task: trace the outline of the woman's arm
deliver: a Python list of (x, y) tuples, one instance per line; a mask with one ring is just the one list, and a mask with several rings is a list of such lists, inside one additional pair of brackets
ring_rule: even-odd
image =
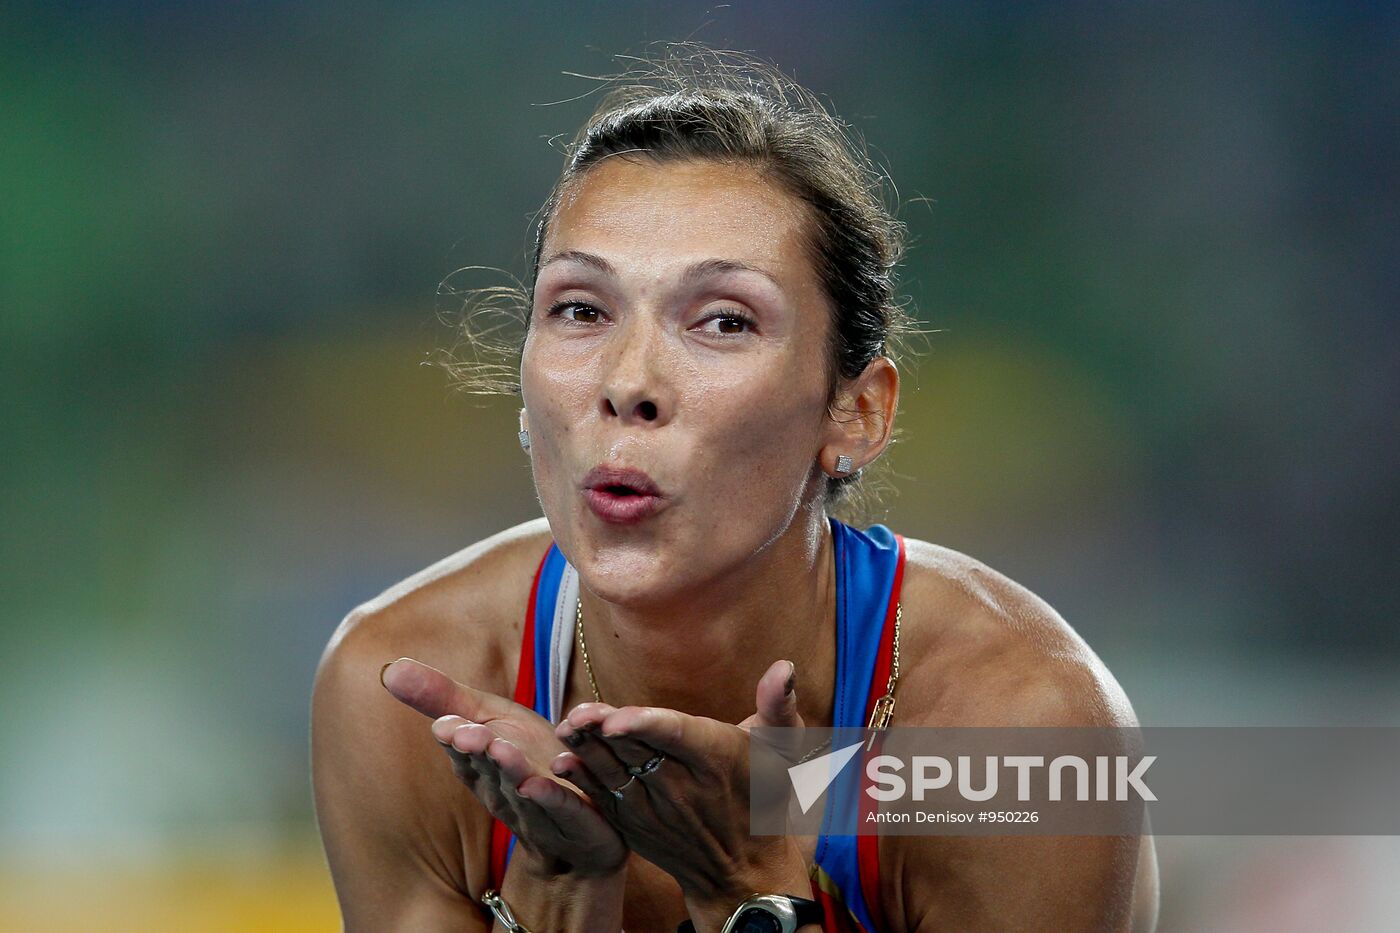
[[(1047, 929), (1110, 933), (1151, 933), (1156, 921), (1156, 862), (1151, 836), (1005, 836), (974, 837), (936, 836), (900, 836), (881, 839), (881, 871), (898, 880), (898, 897), (886, 897), (887, 910), (906, 919), (892, 928), (920, 933), (957, 929), (971, 933), (1008, 929)], [(1120, 688), (1097, 659), (1081, 654), (1046, 655), (1038, 646), (1002, 645), (999, 651), (969, 669), (976, 676), (956, 699), (945, 699), (943, 715), (952, 721), (1004, 727), (1134, 729), (1138, 723)], [(921, 684), (917, 664), (910, 682)]]
[(901, 837), (897, 846), (882, 845), (882, 854), (896, 848), (903, 866), (906, 911), (903, 923), (892, 924), (892, 929), (928, 933), (956, 930), (977, 933), (1007, 930), (1058, 930), (1088, 933), (1131, 933), (1134, 929), (1134, 881), (1139, 853), (1139, 837), (910, 837)]
[[(491, 821), (483, 806), (453, 773), (453, 766), (434, 745), (431, 722), (394, 699), (380, 683), (388, 647), (352, 617), (332, 641), (317, 673), (312, 720), (313, 772), (318, 819), (347, 931), (486, 931), (494, 928), (467, 879), (485, 877), (484, 866), (465, 862), (474, 853), (486, 854)], [(562, 869), (556, 860), (541, 857), (528, 845), (516, 845), (502, 885), (501, 895), (527, 927), (544, 930), (620, 929), (623, 875), (620, 870), (596, 876)], [(436, 677), (413, 701), (428, 716), (463, 706), (452, 699), (470, 690), (431, 670)]]
[[(1135, 729), (1139, 724), (1126, 694), (1101, 660), (1051, 606), (1021, 585), (966, 555), (922, 542), (907, 541), (909, 561), (905, 583), (905, 607), (926, 607), (906, 614), (905, 652), (909, 664), (900, 681), (895, 726)], [(956, 930), (1044, 929), (1151, 933), (1157, 918), (1157, 867), (1151, 836), (1011, 837), (887, 836), (879, 844), (884, 911), (893, 933)]]
[(531, 930), (546, 931), (620, 931), (622, 924), (622, 905), (625, 872), (617, 872), (609, 875), (581, 877), (555, 871), (553, 867), (544, 864), (517, 844), (502, 885), (501, 896), (511, 908), (518, 921)]
[[(517, 620), (529, 593), (533, 572), (548, 542), (548, 527), (540, 520), (510, 529), (434, 564), (356, 610), (335, 630), (318, 669), (312, 707), (313, 778), (318, 819), (347, 930), (489, 930), (492, 922), (479, 899), (489, 885), (488, 854), (492, 820), (486, 808), (453, 772), (456, 765), (435, 740), (434, 723), (387, 692), (381, 681), (385, 662), (407, 654), (431, 659), (473, 685), (504, 692), (513, 674), (521, 633), (506, 620)], [(567, 904), (578, 900), (614, 902), (613, 897), (578, 898), (583, 887), (543, 882), (526, 846), (517, 846), (503, 884), (505, 898), (528, 925), (534, 924), (531, 904)], [(583, 921), (563, 928), (597, 928)]]
[[(458, 820), (461, 808), (452, 806), (440, 789), (445, 782), (432, 780), (418, 764), (425, 750), (437, 753), (418, 726), (418, 718), (385, 694), (377, 678), (386, 650), (353, 613), (335, 634), (318, 668), (312, 703), (312, 769), (317, 817), (347, 932), (428, 930), (483, 933), (491, 928), (485, 915), (464, 890), (467, 868)], [(478, 825), (490, 826), (483, 816)]]
[(1160, 901), (1159, 879), (1154, 839), (1151, 835), (1141, 837), (1134, 890), (1133, 917), (1132, 933), (1154, 933), (1157, 924)]

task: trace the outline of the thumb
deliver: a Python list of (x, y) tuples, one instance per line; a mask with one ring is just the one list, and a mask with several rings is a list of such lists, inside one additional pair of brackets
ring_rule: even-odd
[(473, 721), (482, 722), (505, 715), (513, 705), (510, 701), (496, 695), (458, 683), (439, 670), (409, 658), (401, 658), (385, 665), (380, 672), (381, 683), (395, 698), (426, 716), (434, 719), (451, 714), (458, 715)]
[(773, 663), (760, 680), (756, 689), (756, 715), (753, 725), (764, 727), (802, 727), (804, 723), (797, 709), (797, 699), (795, 690), (796, 676), (795, 665), (790, 661), (783, 660)]

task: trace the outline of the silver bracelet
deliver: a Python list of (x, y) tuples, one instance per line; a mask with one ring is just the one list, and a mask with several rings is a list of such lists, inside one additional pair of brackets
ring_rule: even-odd
[[(494, 918), (502, 924), (506, 933), (532, 933), (529, 929), (522, 925), (515, 917), (509, 906), (503, 899), (498, 891), (491, 889), (483, 893), (482, 904), (490, 910)], [(618, 933), (626, 933), (622, 929)]]
[(502, 898), (497, 890), (492, 889), (484, 892), (482, 899), (483, 906), (490, 910), (496, 920), (500, 922), (507, 933), (532, 933), (526, 927), (519, 923), (510, 908)]

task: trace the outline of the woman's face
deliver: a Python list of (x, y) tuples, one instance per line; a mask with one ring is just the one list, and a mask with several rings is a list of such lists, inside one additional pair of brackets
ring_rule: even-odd
[(817, 454), (835, 438), (827, 413), (829, 305), (805, 250), (806, 206), (747, 166), (697, 161), (670, 163), (613, 158), (596, 165), (569, 187), (546, 233), (522, 365), (522, 391), (528, 420), (535, 485), (557, 543), (594, 591), (611, 602), (641, 604), (721, 581), (788, 530), (825, 489)]

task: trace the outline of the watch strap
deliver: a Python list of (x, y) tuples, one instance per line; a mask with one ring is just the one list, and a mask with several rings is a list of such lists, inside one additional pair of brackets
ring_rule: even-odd
[(809, 924), (823, 924), (825, 920), (825, 912), (820, 903), (815, 900), (793, 897), (791, 899), (796, 915), (798, 927)]

